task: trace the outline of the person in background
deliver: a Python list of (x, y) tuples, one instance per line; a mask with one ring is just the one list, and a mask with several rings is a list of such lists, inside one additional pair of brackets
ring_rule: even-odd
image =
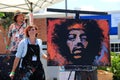
[(15, 14), (13, 20), (14, 18), (14, 23), (13, 23), (9, 26), (8, 37), (6, 48), (6, 53), (8, 53), (15, 54), (17, 50), (17, 47), (19, 43), (24, 37), (24, 28), (25, 28), (27, 23), (25, 21), (25, 15), (19, 11), (18, 10)]
[[(44, 52), (43, 54), (42, 47), (42, 41), (41, 39), (37, 39), (37, 33), (38, 35), (37, 28), (37, 27), (33, 25), (34, 26), (28, 26), (25, 30), (26, 38), (20, 41), (20, 43), (19, 43), (16, 55), (14, 62), (13, 67), (9, 76), (10, 76), (12, 80), (45, 80), (45, 75), (44, 70), (42, 64), (40, 60), (40, 56), (41, 56), (46, 59), (47, 59), (47, 56)], [(20, 76), (18, 77), (15, 75), (16, 69), (18, 66), (19, 63), (20, 72), (16, 73), (16, 74)]]

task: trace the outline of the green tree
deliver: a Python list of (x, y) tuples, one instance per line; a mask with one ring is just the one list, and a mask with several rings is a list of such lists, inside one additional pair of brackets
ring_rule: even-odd
[(1, 18), (1, 24), (3, 25), (4, 29), (7, 29), (13, 21), (13, 19), (14, 13), (10, 12), (4, 12), (4, 13), (0, 15), (2, 15)]
[(0, 12), (0, 18), (4, 17), (6, 15), (2, 12)]

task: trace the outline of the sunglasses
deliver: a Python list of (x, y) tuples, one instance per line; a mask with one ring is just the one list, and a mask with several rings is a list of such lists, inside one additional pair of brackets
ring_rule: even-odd
[(32, 28), (28, 31), (36, 31), (36, 29), (34, 28)]

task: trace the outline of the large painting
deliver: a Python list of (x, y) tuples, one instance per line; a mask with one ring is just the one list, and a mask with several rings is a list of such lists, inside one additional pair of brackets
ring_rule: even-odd
[(109, 66), (110, 64), (110, 60), (109, 35), (109, 25), (107, 20), (103, 19), (96, 20), (94, 19), (73, 19), (55, 18), (47, 18), (47, 51), (49, 55), (48, 64), (48, 66), (56, 66), (73, 65), (84, 65), (101, 66)]

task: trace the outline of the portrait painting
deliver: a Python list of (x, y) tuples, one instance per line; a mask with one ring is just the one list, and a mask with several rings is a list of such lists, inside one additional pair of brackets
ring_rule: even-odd
[(73, 65), (84, 65), (101, 66), (107, 66), (111, 65), (110, 60), (109, 35), (109, 27), (108, 20), (104, 19), (96, 19), (98, 20), (92, 19), (74, 19), (56, 18), (47, 18), (47, 51), (49, 58), (47, 62), (47, 65), (50, 66), (56, 66)]

